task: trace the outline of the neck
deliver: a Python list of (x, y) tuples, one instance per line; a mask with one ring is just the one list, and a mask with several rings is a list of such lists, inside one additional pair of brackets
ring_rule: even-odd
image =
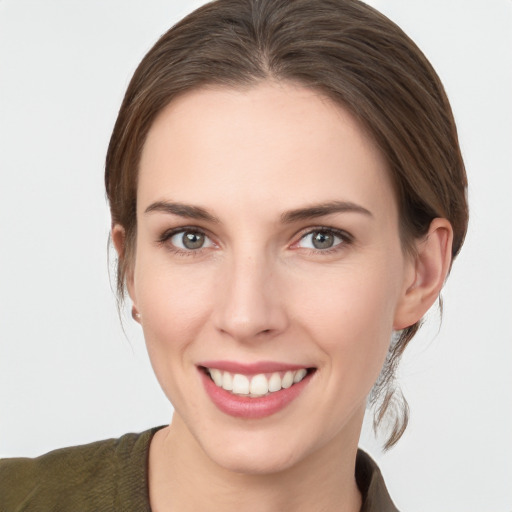
[(219, 466), (201, 448), (179, 416), (175, 416), (170, 426), (157, 432), (150, 446), (149, 467), (149, 483), (152, 512), (165, 512), (177, 510), (185, 512), (201, 510), (205, 512), (222, 510), (226, 512), (268, 512), (292, 510), (296, 512), (317, 511), (358, 512), (361, 506), (361, 498), (355, 479), (354, 471), (357, 448), (358, 432), (335, 439), (288, 469), (268, 474), (250, 474), (234, 472)]

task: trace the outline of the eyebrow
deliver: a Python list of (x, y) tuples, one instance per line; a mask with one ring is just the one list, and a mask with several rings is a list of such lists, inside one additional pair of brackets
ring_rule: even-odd
[(162, 201), (156, 201), (146, 208), (145, 213), (157, 212), (170, 214), (193, 219), (205, 221), (213, 223), (220, 223), (219, 219), (209, 213), (208, 211), (201, 207), (172, 202)]
[[(372, 213), (365, 208), (357, 204), (346, 201), (332, 201), (328, 202), (288, 211), (281, 214), (281, 222), (285, 224), (290, 224), (298, 221), (311, 219), (338, 213), (348, 213), (346, 212), (359, 213), (368, 216), (373, 217)], [(220, 223), (219, 219), (211, 214), (202, 207), (173, 202), (163, 201), (157, 201), (148, 206), (145, 211), (146, 214), (156, 212), (175, 215), (182, 217), (214, 223)]]
[(312, 219), (337, 213), (345, 213), (349, 212), (358, 213), (368, 216), (373, 217), (373, 214), (365, 208), (357, 204), (346, 201), (333, 201), (329, 202), (302, 208), (296, 209), (285, 212), (281, 215), (281, 221), (286, 224), (304, 220)]

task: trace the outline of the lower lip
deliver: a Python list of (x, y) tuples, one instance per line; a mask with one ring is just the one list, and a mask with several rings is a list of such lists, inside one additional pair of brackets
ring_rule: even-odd
[(308, 373), (304, 379), (288, 388), (260, 397), (252, 398), (246, 396), (233, 394), (217, 386), (206, 373), (203, 369), (200, 369), (202, 380), (207, 393), (214, 404), (223, 412), (234, 417), (249, 419), (257, 419), (270, 416), (278, 412), (283, 409), (298, 397), (310, 380), (311, 373)]

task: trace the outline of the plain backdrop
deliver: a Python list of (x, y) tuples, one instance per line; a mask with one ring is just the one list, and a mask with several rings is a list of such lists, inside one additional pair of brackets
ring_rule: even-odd
[[(125, 335), (118, 317), (108, 274), (107, 239), (110, 220), (103, 190), (103, 163), (109, 136), (127, 83), (138, 62), (163, 32), (202, 1), (140, 0), (0, 0), (0, 456), (35, 456), (54, 448), (84, 443), (170, 422), (172, 410), (151, 372), (139, 327), (125, 314)], [(435, 307), (425, 327), (409, 349), (401, 365), (400, 380), (411, 407), (411, 422), (405, 435), (396, 447), (384, 455), (366, 427), (360, 442), (378, 461), (397, 506), (409, 512), (512, 512), (512, 4), (511, 0), (372, 0), (372, 4), (398, 23), (419, 45), (442, 77), (454, 110), (470, 182), (471, 221), (467, 241), (446, 285), (442, 326)]]

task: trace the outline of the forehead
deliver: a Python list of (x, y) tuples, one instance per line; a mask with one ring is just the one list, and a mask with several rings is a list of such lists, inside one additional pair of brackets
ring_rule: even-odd
[(156, 200), (171, 200), (189, 202), (217, 210), (227, 198), (247, 208), (260, 208), (263, 202), (268, 210), (294, 208), (297, 202), (304, 204), (330, 200), (346, 200), (362, 204), (371, 203), (376, 207), (397, 209), (384, 159), (372, 141), (349, 112), (316, 91), (289, 83), (263, 83), (247, 89), (207, 88), (191, 91), (175, 99), (159, 114), (149, 132), (141, 157), (138, 197), (139, 210)]

